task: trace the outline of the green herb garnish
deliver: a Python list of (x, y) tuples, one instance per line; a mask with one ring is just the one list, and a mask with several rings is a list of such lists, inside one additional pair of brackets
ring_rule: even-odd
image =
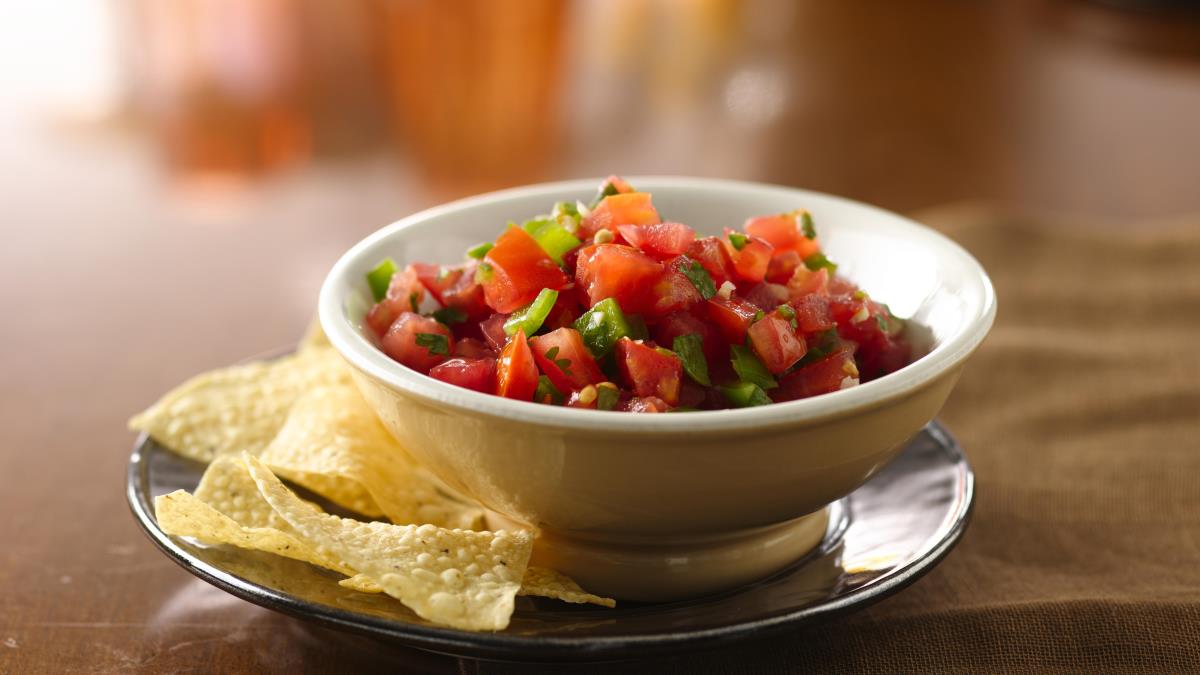
[(734, 407), (751, 407), (771, 404), (772, 402), (763, 389), (753, 382), (739, 382), (731, 385), (718, 387)]
[(465, 322), (467, 319), (467, 314), (459, 308), (451, 307), (445, 307), (433, 312), (432, 315), (435, 319), (448, 326)]
[(466, 252), (467, 257), (482, 260), (491, 249), (494, 248), (494, 244), (490, 242), (484, 242), (469, 248)]
[(389, 257), (383, 260), (374, 268), (367, 273), (366, 277), (374, 298), (376, 302), (380, 302), (386, 297), (388, 288), (391, 280), (397, 269), (395, 261)]
[(752, 383), (765, 390), (777, 387), (778, 383), (755, 353), (748, 346), (731, 344), (732, 363), (734, 370), (742, 381)]
[(426, 348), (431, 355), (436, 355), (449, 356), (449, 342), (447, 337), (443, 335), (434, 333), (416, 333), (415, 337), (417, 345)]
[(618, 194), (619, 194), (619, 191), (615, 185), (610, 181), (606, 181), (600, 188), (597, 194), (589, 204), (589, 209), (594, 209), (604, 198)]
[(519, 330), (523, 330), (527, 336), (532, 336), (542, 325), (552, 309), (558, 297), (558, 291), (544, 288), (530, 304), (516, 311), (504, 322), (503, 329), (506, 335), (515, 335)]
[(688, 261), (679, 267), (679, 271), (686, 276), (696, 288), (703, 299), (707, 300), (716, 295), (717, 290), (714, 282), (712, 278), (705, 268), (698, 262), (692, 261)]
[(674, 352), (681, 360), (685, 372), (696, 382), (704, 386), (711, 386), (711, 381), (709, 375), (706, 361), (702, 346), (702, 339), (700, 335), (693, 333), (676, 337), (671, 345)]
[(821, 335), (816, 345), (810, 347), (805, 354), (797, 363), (792, 366), (792, 370), (811, 364), (824, 358), (838, 349), (841, 345), (841, 341), (836, 327), (827, 330)]
[(816, 271), (822, 268), (827, 269), (830, 275), (834, 274), (837, 269), (837, 265), (828, 259), (823, 252), (817, 252), (803, 259), (804, 264), (809, 270)]
[(801, 229), (804, 236), (809, 239), (812, 240), (816, 239), (816, 233), (812, 215), (806, 211), (801, 214)]
[(559, 346), (553, 346), (545, 352), (544, 356), (558, 367), (563, 374), (571, 378), (573, 375), (570, 369), (571, 364), (571, 360), (566, 358), (557, 358), (559, 351)]
[(540, 375), (533, 399), (536, 402), (543, 403), (562, 404), (565, 398), (564, 394), (544, 375)]

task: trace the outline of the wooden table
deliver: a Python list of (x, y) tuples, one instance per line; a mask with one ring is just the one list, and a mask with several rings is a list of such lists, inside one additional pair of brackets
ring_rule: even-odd
[[(0, 672), (303, 672), (476, 669), (455, 659), (381, 645), (306, 624), (237, 600), (189, 576), (152, 548), (128, 514), (123, 494), (125, 464), (133, 438), (124, 420), (190, 374), (292, 343), (312, 315), (315, 293), (326, 270), (343, 250), (379, 225), (446, 197), (519, 179), (504, 171), (505, 143), (475, 146), (481, 167), (467, 184), (432, 168), (431, 151), (460, 152), (453, 133), (430, 146), (414, 138), (428, 122), (403, 122), (401, 146), (332, 159), (322, 155), (261, 179), (198, 180), (186, 171), (164, 172), (155, 133), (126, 133), (121, 116), (101, 127), (65, 127), (34, 110), (34, 99), (7, 96), (0, 116), (1, 244), (0, 464)], [(988, 200), (1013, 210), (1070, 211), (1103, 224), (1162, 218), (1200, 209), (1200, 26), (1185, 18), (1126, 13), (1082, 2), (926, 2), (896, 3), (768, 3), (754, 10), (715, 0), (696, 10), (617, 3), (546, 10), (569, 25), (554, 102), (536, 122), (557, 133), (537, 166), (521, 168), (519, 181), (620, 172), (698, 174), (771, 181), (838, 193), (904, 211), (960, 200)], [(461, 129), (490, 134), (486, 108), (459, 113)]]

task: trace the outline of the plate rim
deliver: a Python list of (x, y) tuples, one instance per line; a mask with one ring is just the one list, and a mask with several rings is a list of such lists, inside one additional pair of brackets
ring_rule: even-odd
[(142, 459), (150, 437), (144, 433), (137, 435), (126, 472), (126, 498), (133, 517), (145, 534), (167, 557), (197, 578), (246, 601), (282, 613), (354, 633), (396, 641), (407, 646), (457, 657), (510, 661), (615, 660), (681, 651), (701, 643), (707, 650), (742, 641), (767, 638), (807, 624), (830, 619), (876, 603), (909, 586), (940, 563), (959, 542), (972, 517), (975, 500), (975, 473), (960, 444), (936, 418), (922, 428), (934, 437), (942, 451), (949, 454), (960, 474), (962, 489), (955, 506), (948, 511), (949, 522), (943, 536), (912, 561), (873, 582), (838, 597), (775, 615), (703, 629), (637, 635), (591, 637), (510, 635), (503, 632), (471, 632), (452, 628), (403, 623), (312, 602), (241, 578), (188, 553), (159, 527), (153, 514), (152, 495), (140, 486), (148, 484), (149, 462)]

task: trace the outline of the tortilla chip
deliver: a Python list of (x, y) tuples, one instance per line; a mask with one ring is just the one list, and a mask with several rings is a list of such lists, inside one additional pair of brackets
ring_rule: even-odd
[(300, 395), (316, 386), (350, 382), (349, 370), (337, 352), (327, 348), (313, 348), (269, 362), (256, 362), (212, 371), (193, 378), (170, 392), (148, 409), (129, 420), (130, 429), (144, 431), (160, 443), (178, 454), (198, 461), (207, 462), (220, 455), (233, 452), (258, 453), (270, 442), (284, 422), (291, 407)]
[(320, 324), (319, 318), (314, 316), (307, 327), (303, 336), (298, 346), (298, 351), (305, 351), (314, 348), (330, 348), (331, 344), (327, 336), (324, 332)]
[(339, 585), (345, 588), (365, 593), (383, 593), (384, 589), (370, 577), (364, 574), (357, 574), (348, 578), (338, 581)]
[(271, 507), (262, 497), (243, 460), (240, 455), (225, 455), (215, 459), (207, 468), (193, 494), (199, 500), (217, 510), (243, 527), (268, 527), (287, 532), (291, 527)]
[(565, 575), (550, 569), (536, 567), (528, 567), (525, 573), (519, 595), (544, 597), (557, 599), (568, 603), (585, 604), (594, 604), (611, 608), (616, 606), (615, 600), (586, 592), (573, 580)]
[(348, 567), (335, 556), (291, 534), (270, 527), (244, 527), (222, 513), (183, 490), (154, 498), (156, 518), (160, 528), (169, 535), (190, 537), (209, 544), (227, 544), (247, 549), (263, 551), (317, 565), (346, 574), (354, 574), (353, 570)]
[(378, 522), (365, 523), (321, 513), (305, 504), (281, 483), (261, 461), (247, 455), (246, 461), (263, 497), (309, 542), (325, 547), (356, 570), (377, 581), (384, 590), (428, 621), (466, 630), (501, 630), (508, 625), (532, 547), (532, 535), (524, 531), (480, 532), (442, 529), (431, 525), (397, 525)]
[(440, 493), (435, 485), (382, 425), (354, 385), (317, 387), (302, 395), (296, 402), (275, 439), (259, 454), (259, 458), (276, 473), (346, 508), (370, 517), (386, 516), (397, 524), (433, 524), (442, 527), (471, 529), (480, 526), (483, 511), (476, 507), (464, 505)]

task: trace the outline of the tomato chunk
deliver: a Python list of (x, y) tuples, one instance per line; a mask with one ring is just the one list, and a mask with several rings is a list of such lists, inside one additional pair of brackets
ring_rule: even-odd
[(529, 338), (531, 350), (538, 366), (557, 388), (565, 392), (580, 389), (587, 385), (602, 382), (605, 378), (592, 356), (585, 346), (580, 333), (572, 328), (560, 328), (546, 334)]
[(734, 275), (732, 263), (725, 247), (717, 237), (706, 237), (695, 240), (688, 248), (687, 256), (701, 264), (713, 279), (715, 286), (719, 288), (725, 281), (732, 280)]
[(815, 271), (808, 270), (805, 266), (800, 266), (795, 271), (793, 276), (787, 283), (790, 300), (794, 302), (807, 294), (828, 294), (829, 275), (825, 267)]
[(429, 375), (434, 378), (452, 384), (488, 394), (493, 394), (496, 390), (496, 359), (489, 357), (476, 358), (462, 357), (457, 357), (448, 360), (430, 369)]
[(806, 333), (822, 332), (831, 329), (836, 325), (829, 308), (829, 297), (809, 293), (791, 304), (795, 313), (795, 317), (800, 331)]
[(501, 396), (518, 400), (531, 401), (537, 388), (538, 372), (529, 344), (523, 331), (518, 331), (508, 342), (501, 352), (497, 367), (497, 380), (496, 393)]
[(666, 347), (673, 347), (675, 338), (690, 334), (696, 334), (700, 336), (705, 357), (711, 363), (723, 360), (727, 357), (728, 348), (712, 324), (702, 320), (688, 312), (675, 312), (665, 317), (654, 326), (653, 333), (654, 338), (657, 343)]
[(662, 264), (631, 247), (617, 244), (603, 244), (584, 249), (577, 260), (576, 279), (581, 296), (589, 308), (605, 298), (613, 298), (625, 313), (643, 313), (654, 306), (654, 298), (647, 290), (662, 277), (664, 268)]
[(680, 223), (668, 222), (644, 225), (622, 224), (617, 228), (622, 237), (632, 246), (660, 261), (683, 254), (695, 239), (695, 233), (689, 226)]
[(801, 212), (790, 213), (755, 217), (746, 220), (743, 228), (749, 235), (761, 238), (772, 244), (777, 254), (787, 251), (795, 251), (801, 259), (819, 251), (817, 240), (807, 238), (801, 230), (800, 224)]
[(746, 292), (745, 299), (764, 311), (771, 311), (788, 301), (789, 297), (788, 289), (783, 285), (766, 282), (754, 285)]
[(652, 204), (651, 195), (647, 193), (633, 192), (613, 195), (604, 198), (581, 222), (579, 232), (580, 238), (592, 238), (600, 229), (607, 229), (616, 233), (619, 225), (647, 225), (661, 222), (659, 215)]
[(487, 357), (494, 358), (497, 352), (486, 343), (478, 339), (472, 338), (462, 338), (456, 340), (452, 354), (457, 357), (476, 358), (482, 358)]
[(449, 358), (454, 348), (454, 338), (447, 327), (434, 319), (411, 312), (403, 312), (396, 319), (381, 340), (382, 350), (389, 356), (402, 364), (426, 375), (435, 366)]
[(781, 374), (802, 358), (807, 350), (807, 344), (791, 325), (790, 321), (778, 312), (773, 312), (749, 326), (748, 333), (751, 346), (767, 368), (773, 374)]
[(707, 301), (705, 308), (710, 321), (715, 324), (727, 343), (741, 344), (745, 338), (747, 330), (759, 310), (757, 307), (735, 296), (728, 299), (716, 296)]
[(480, 323), (479, 326), (480, 332), (486, 342), (493, 350), (498, 351), (502, 350), (507, 343), (508, 337), (502, 328), (509, 315), (496, 313)]
[(545, 288), (559, 290), (569, 282), (567, 276), (528, 233), (518, 227), (509, 227), (497, 240), (495, 246), (485, 255), (485, 263), (479, 267), (482, 285), (487, 304), (497, 312), (510, 313), (528, 304)]
[(795, 270), (803, 264), (802, 259), (797, 252), (788, 250), (781, 253), (777, 251), (775, 255), (771, 258), (766, 275), (766, 281), (779, 284), (787, 284), (794, 274)]
[(730, 234), (737, 235), (727, 228), (725, 237), (722, 241), (732, 262), (735, 277), (743, 281), (758, 282), (764, 280), (774, 250), (771, 244), (764, 240), (756, 237), (746, 237), (740, 241), (740, 249), (731, 241)]
[(799, 399), (840, 390), (849, 377), (847, 384), (857, 383), (858, 371), (851, 351), (843, 350), (834, 353), (822, 359), (799, 368), (783, 377), (778, 388), (771, 391), (770, 395), (774, 401), (779, 402)]
[(632, 340), (626, 337), (619, 340), (616, 347), (618, 367), (625, 382), (637, 397), (656, 397), (670, 405), (677, 405), (679, 396), (682, 372), (682, 363), (678, 357), (669, 351), (660, 351), (641, 342)]
[(386, 296), (369, 310), (365, 318), (365, 323), (378, 337), (383, 337), (395, 320), (404, 312), (417, 312), (425, 296), (425, 288), (420, 282), (418, 273), (414, 266), (410, 265), (394, 274), (389, 284)]
[(666, 269), (659, 278), (649, 290), (654, 305), (647, 311), (650, 316), (659, 317), (675, 312), (689, 309), (700, 303), (702, 299), (700, 293), (690, 280), (681, 273), (672, 269)]

